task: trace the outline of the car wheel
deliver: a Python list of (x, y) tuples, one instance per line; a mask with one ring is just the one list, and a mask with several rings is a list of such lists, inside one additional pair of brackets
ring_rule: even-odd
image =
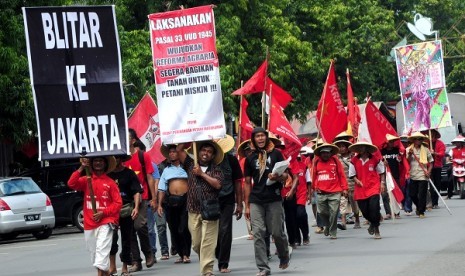
[(46, 239), (50, 237), (52, 233), (53, 229), (49, 228), (48, 228), (41, 231), (35, 232), (32, 233), (35, 238), (39, 240)]
[(77, 207), (73, 213), (73, 223), (79, 231), (83, 232), (84, 230), (84, 218), (83, 209), (82, 205)]

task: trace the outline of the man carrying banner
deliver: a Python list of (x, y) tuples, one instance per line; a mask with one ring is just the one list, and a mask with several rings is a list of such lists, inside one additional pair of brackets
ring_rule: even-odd
[(195, 164), (193, 159), (188, 155), (184, 149), (184, 144), (179, 144), (177, 147), (178, 156), (188, 176), (187, 206), (188, 214), (188, 225), (192, 238), (192, 249), (199, 255), (201, 275), (208, 276), (212, 276), (217, 242), (219, 223), (218, 219), (214, 220), (203, 219), (201, 213), (202, 203), (206, 200), (217, 200), (224, 180), (224, 175), (218, 165), (223, 159), (224, 154), (221, 148), (213, 141), (205, 141), (194, 143), (197, 148), (197, 154), (198, 164)]
[(378, 154), (373, 154), (378, 150), (376, 146), (366, 142), (357, 142), (349, 147), (349, 150), (358, 154), (352, 158), (349, 170), (349, 177), (353, 179), (355, 184), (354, 191), (354, 198), (357, 202), (359, 208), (364, 216), (370, 223), (368, 230), (369, 235), (374, 235), (374, 239), (381, 239), (379, 228), (381, 216), (380, 215), (380, 193), (386, 191), (385, 170), (385, 166)]
[(425, 218), (426, 201), (428, 185), (428, 181), (432, 170), (432, 164), (434, 160), (428, 148), (422, 142), (427, 138), (421, 132), (414, 132), (408, 139), (413, 143), (407, 149), (407, 156), (410, 166), (410, 175), (411, 179), (409, 191), (410, 196), (413, 202), (416, 206), (416, 214), (421, 218)]
[[(115, 182), (107, 174), (115, 168), (116, 162), (113, 156), (107, 157), (95, 157), (90, 159), (84, 158), (81, 159), (81, 166), (71, 176), (68, 182), (69, 188), (75, 190), (84, 192), (84, 200), (83, 204), (85, 237), (87, 248), (91, 253), (91, 258), (93, 265), (98, 271), (98, 276), (104, 276), (108, 275), (110, 264), (109, 258), (112, 243), (113, 231), (118, 223), (120, 210), (122, 205), (122, 201), (118, 187)], [(83, 171), (90, 165), (92, 169), (92, 176), (80, 176)]]
[[(246, 159), (244, 167), (244, 174), (246, 182), (244, 189), (245, 214), (246, 218), (251, 219), (254, 241), (255, 260), (259, 271), (256, 276), (264, 276), (272, 274), (268, 262), (265, 237), (268, 230), (274, 239), (280, 261), (279, 268), (284, 269), (288, 268), (290, 261), (289, 243), (283, 229), (284, 215), (280, 191), (289, 174), (285, 172), (281, 175), (271, 173), (276, 163), (284, 160), (282, 155), (274, 146), (274, 144), (270, 141), (267, 130), (257, 126), (252, 132), (250, 145), (252, 152)], [(267, 185), (267, 179), (274, 181), (272, 185)]]
[(146, 266), (149, 268), (153, 266), (156, 260), (151, 248), (150, 243), (147, 224), (147, 208), (157, 208), (156, 203), (156, 189), (152, 174), (154, 171), (150, 158), (147, 154), (136, 147), (139, 140), (137, 134), (133, 129), (129, 129), (129, 134), (128, 139), (130, 146), (131, 159), (123, 164), (136, 173), (142, 186), (143, 190), (139, 212), (139, 214), (134, 223), (134, 233), (131, 241), (132, 243), (131, 248), (133, 263), (130, 272), (134, 272), (142, 270), (142, 266), (139, 247), (137, 240), (136, 233), (139, 238), (140, 248), (144, 254), (146, 259)]

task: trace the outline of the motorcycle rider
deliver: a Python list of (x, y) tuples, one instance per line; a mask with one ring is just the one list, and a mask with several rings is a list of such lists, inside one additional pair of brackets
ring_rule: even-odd
[[(456, 146), (450, 150), (449, 154), (451, 157), (453, 165), (453, 169), (454, 181), (453, 183), (457, 183), (457, 182), (461, 177), (463, 179), (465, 175), (465, 137), (461, 135), (459, 135), (451, 141), (451, 143)], [(448, 193), (447, 198), (449, 199), (452, 197), (453, 193), (453, 187), (448, 187)], [(461, 193), (461, 197), (462, 199), (462, 195)]]

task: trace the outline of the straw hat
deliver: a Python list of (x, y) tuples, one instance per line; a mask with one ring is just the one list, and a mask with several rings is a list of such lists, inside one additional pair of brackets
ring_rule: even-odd
[(250, 146), (251, 140), (249, 139), (244, 141), (238, 146), (237, 153), (240, 158), (242, 158), (247, 157), (245, 153), (245, 152), (248, 148), (250, 151)]
[[(197, 148), (197, 153), (198, 153), (201, 147), (205, 145), (210, 145), (214, 147), (216, 152), (213, 162), (214, 163), (217, 165), (221, 163), (224, 157), (224, 153), (221, 147), (215, 142), (211, 140), (206, 140), (208, 141), (199, 141), (195, 143)], [(192, 151), (193, 150), (192, 147), (188, 150)]]
[(334, 138), (333, 142), (340, 140), (345, 140), (349, 141), (350, 139), (354, 138), (354, 136), (350, 134), (345, 131), (343, 131)]
[(371, 154), (375, 153), (378, 149), (375, 145), (372, 144), (365, 141), (360, 141), (354, 144), (349, 147), (349, 151), (357, 153), (359, 153), (361, 152), (363, 147), (366, 147), (368, 152)]
[(301, 154), (305, 155), (309, 154), (313, 154), (314, 152), (312, 148), (307, 146), (303, 146), (300, 151)]
[(323, 143), (314, 150), (314, 154), (317, 156), (320, 156), (321, 154), (321, 152), (330, 152), (332, 156), (333, 155), (337, 154), (339, 152), (339, 148), (336, 146), (332, 144), (327, 143)]
[(386, 134), (386, 139), (388, 142), (393, 141), (400, 139), (400, 137), (389, 134)]
[[(93, 159), (100, 158), (102, 158), (106, 159), (107, 167), (107, 171), (106, 169), (105, 174), (107, 174), (113, 171), (116, 167), (116, 160), (114, 156), (97, 156), (93, 157), (89, 157), (91, 167), (92, 169), (92, 163)], [(82, 161), (82, 159), (84, 158), (80, 158), (81, 163)]]
[(428, 130), (425, 130), (421, 131), (424, 135), (428, 136), (428, 135), (431, 130), (431, 134), (432, 138), (434, 136), (436, 136), (438, 139), (442, 137), (441, 136), (440, 132), (436, 129), (432, 129)]
[(454, 138), (451, 142), (452, 144), (457, 143), (465, 143), (465, 137), (461, 135), (458, 135), (458, 136)]
[(414, 142), (412, 141), (416, 139), (420, 139), (427, 140), (428, 138), (428, 137), (420, 132), (416, 132), (412, 134), (408, 137), (409, 142)]
[(116, 155), (114, 156), (116, 160), (116, 158), (121, 158), (121, 162), (125, 162), (131, 159), (132, 157), (131, 155), (127, 154), (123, 154), (119, 155)]
[(351, 146), (353, 143), (347, 140), (337, 140), (333, 142), (333, 144), (339, 147), (338, 144), (346, 144), (347, 147)]
[(162, 144), (160, 147), (160, 151), (163, 156), (167, 159), (169, 159), (169, 148), (173, 145), (177, 146), (177, 144), (167, 144), (169, 145)]
[(272, 143), (276, 146), (274, 147), (284, 147), (284, 145), (280, 139), (278, 138), (277, 137), (274, 133), (269, 132), (269, 138)]
[(314, 150), (321, 145), (325, 143), (322, 138), (316, 139), (316, 138), (310, 141), (314, 143), (314, 144), (311, 148)]
[(226, 153), (233, 149), (235, 144), (235, 141), (233, 137), (229, 135), (226, 135), (226, 137), (214, 140), (220, 146), (224, 153)]

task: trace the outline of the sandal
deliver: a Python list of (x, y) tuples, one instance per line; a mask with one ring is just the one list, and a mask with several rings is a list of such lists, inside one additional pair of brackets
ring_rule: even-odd
[(174, 263), (176, 264), (183, 263), (183, 258), (180, 258), (176, 259)]
[(191, 261), (189, 257), (184, 257), (183, 262), (183, 263), (187, 264), (185, 263), (191, 263)]
[(166, 254), (162, 255), (163, 256), (159, 259), (162, 260), (168, 260), (169, 258), (169, 254)]
[(255, 275), (258, 276), (266, 276), (270, 275), (270, 272), (265, 270), (263, 270), (259, 272)]
[(220, 268), (220, 273), (229, 273), (232, 271), (230, 269), (226, 268), (222, 268), (221, 270)]
[(128, 272), (121, 272), (120, 276), (130, 276), (132, 275)]
[(303, 243), (304, 246), (308, 246), (310, 244), (310, 240), (304, 240)]
[(289, 267), (290, 263), (290, 258), (288, 257), (287, 257), (280, 259), (280, 261), (279, 268), (283, 270)]

